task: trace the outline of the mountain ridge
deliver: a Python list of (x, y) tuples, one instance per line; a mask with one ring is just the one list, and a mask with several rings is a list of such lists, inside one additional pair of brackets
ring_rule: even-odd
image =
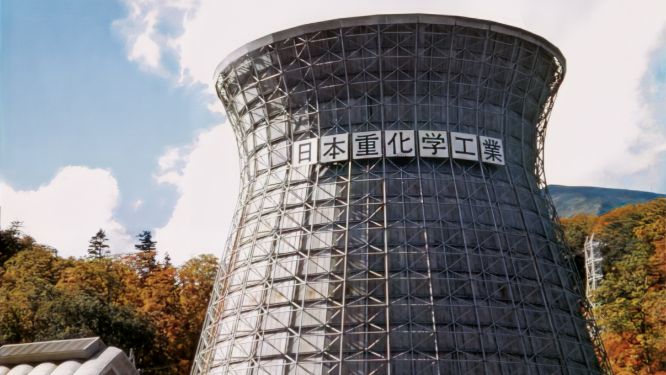
[(658, 198), (666, 197), (666, 194), (657, 193), (634, 190), (587, 186), (548, 185), (548, 190), (552, 198), (556, 209), (560, 217), (571, 217), (579, 214), (600, 215), (620, 206), (645, 202)]

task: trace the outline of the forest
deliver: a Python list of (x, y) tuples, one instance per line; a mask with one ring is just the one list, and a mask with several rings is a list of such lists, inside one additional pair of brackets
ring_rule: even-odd
[(98, 231), (90, 240), (87, 256), (80, 259), (58, 257), (56, 249), (36, 243), (29, 235), (21, 233), (20, 223), (14, 222), (10, 228), (0, 232), (0, 344), (100, 336), (107, 345), (115, 346), (135, 355), (137, 367), (145, 374), (188, 374), (194, 356), (216, 272), (218, 261), (213, 255), (200, 255), (175, 268), (167, 255), (163, 260), (156, 259), (157, 249), (150, 232), (144, 231), (138, 237), (135, 253), (122, 256), (111, 256), (108, 251), (107, 239), (103, 230)]
[[(106, 344), (116, 346), (134, 354), (137, 366), (145, 374), (187, 374), (194, 356), (216, 272), (218, 260), (214, 255), (200, 255), (177, 267), (171, 264), (168, 254), (162, 259), (157, 259), (157, 246), (149, 231), (139, 233), (134, 253), (120, 256), (109, 254), (106, 235), (101, 229), (90, 238), (87, 256), (78, 259), (58, 257), (56, 249), (38, 243), (21, 229), (21, 223), (15, 221), (10, 228), (0, 231), (0, 344), (96, 336), (100, 336)], [(594, 317), (599, 328), (609, 362), (616, 374), (666, 374), (666, 199), (660, 198), (649, 202), (621, 207), (599, 216), (581, 215), (561, 220), (565, 240), (580, 264), (585, 238), (593, 233), (600, 242), (603, 256), (603, 281), (591, 296)]]
[(593, 233), (600, 244), (603, 257), (602, 266), (603, 278), (598, 288), (592, 292), (590, 298), (593, 305), (593, 312), (611, 367), (616, 375), (643, 374), (666, 374), (666, 199), (660, 198), (644, 203), (620, 207), (600, 216), (580, 215), (562, 220), (565, 240), (580, 262), (585, 237)]

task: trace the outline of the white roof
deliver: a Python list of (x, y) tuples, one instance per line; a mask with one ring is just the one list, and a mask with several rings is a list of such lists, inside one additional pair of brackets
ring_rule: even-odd
[(97, 375), (114, 374), (133, 375), (138, 373), (123, 351), (115, 347), (107, 347), (98, 337), (81, 339), (48, 341), (32, 343), (7, 345), (0, 347), (0, 375)]

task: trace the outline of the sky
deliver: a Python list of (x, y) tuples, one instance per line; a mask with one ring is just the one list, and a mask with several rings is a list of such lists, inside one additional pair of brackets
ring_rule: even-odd
[(546, 142), (546, 177), (550, 184), (612, 187), (666, 193), (666, 3), (662, 0), (627, 1), (623, 0), (488, 0), (337, 0), (333, 2), (297, 0), (273, 1), (164, 0), (1, 0), (0, 9), (0, 226), (5, 229), (13, 220), (23, 221), (23, 229), (39, 242), (54, 246), (62, 256), (85, 256), (89, 238), (100, 228), (106, 230), (113, 253), (130, 253), (139, 231), (152, 230), (162, 257), (166, 251), (177, 265), (200, 253), (221, 254), (226, 245), (238, 191), (238, 160), (234, 137), (212, 86), (214, 69), (226, 55), (247, 42), (282, 29), (333, 18), (392, 13), (425, 13), (459, 15), (496, 21), (519, 27), (543, 36), (561, 49), (567, 60), (567, 72), (551, 115)]

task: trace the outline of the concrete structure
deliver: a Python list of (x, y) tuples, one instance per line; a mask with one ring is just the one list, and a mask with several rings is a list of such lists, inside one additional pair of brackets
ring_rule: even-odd
[[(216, 74), (216, 86), (236, 135), (242, 164), (241, 185), (233, 231), (220, 267), (192, 374), (597, 374), (602, 372), (587, 328), (581, 282), (562, 243), (553, 206), (545, 189), (543, 151), (546, 121), (566, 67), (561, 51), (541, 37), (519, 29), (487, 21), (437, 15), (390, 15), (343, 19), (302, 26), (273, 34), (247, 44), (222, 62)], [(341, 149), (330, 153), (335, 136)]]
[(99, 337), (88, 338), (5, 345), (0, 348), (0, 375), (138, 375), (137, 371), (123, 351), (115, 347), (107, 347)]

